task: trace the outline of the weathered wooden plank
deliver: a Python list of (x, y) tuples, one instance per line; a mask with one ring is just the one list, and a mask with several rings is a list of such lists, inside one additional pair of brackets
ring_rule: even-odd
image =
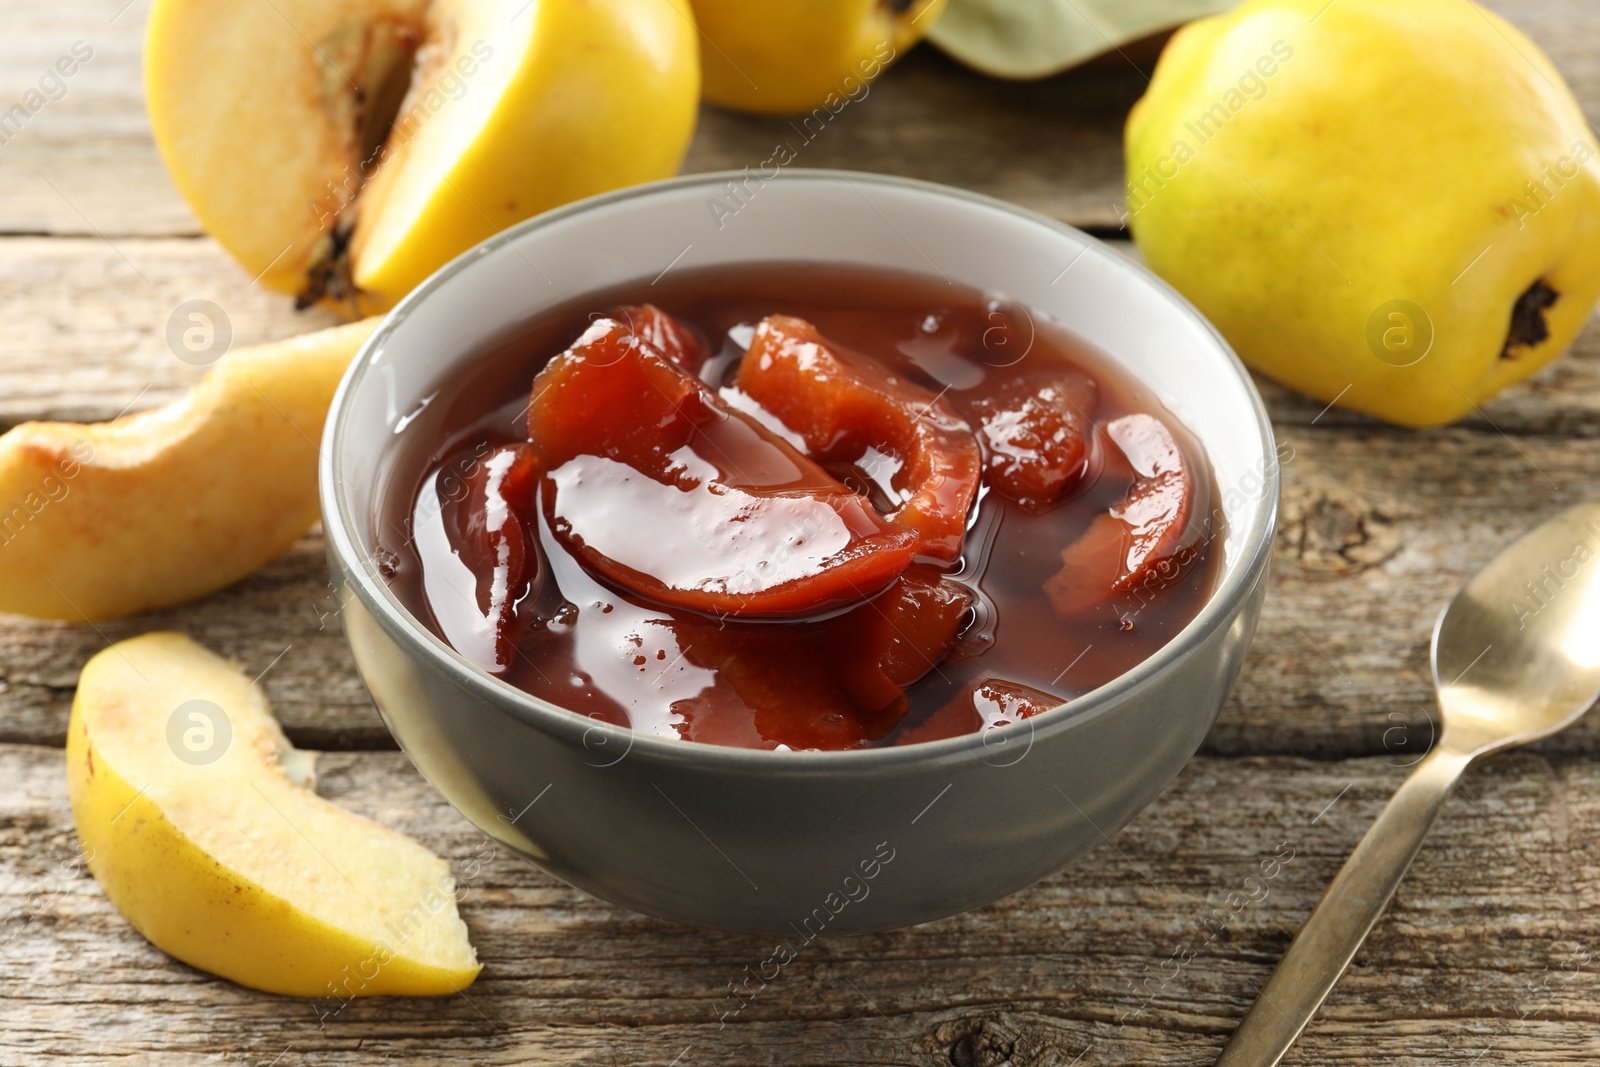
[[(463, 912), (486, 968), (466, 998), (307, 1002), (260, 996), (170, 961), (129, 928), (72, 862), (75, 848), (58, 751), (14, 746), (0, 749), (0, 933), (1, 1061), (15, 1065), (116, 1062), (338, 1064), (386, 1058), (418, 1062), (726, 1064), (1209, 1064), (1332, 874), (1404, 772), (1382, 760), (1196, 759), (1162, 798), (1118, 838), (1063, 874), (973, 913), (890, 935), (816, 941), (719, 1028), (733, 1000), (727, 991), (771, 952), (764, 940), (683, 929), (622, 912), (557, 883), (500, 851), (466, 879)], [(1600, 855), (1591, 830), (1600, 814), (1600, 764), (1517, 754), (1475, 771), (1446, 811), (1392, 909), (1289, 1063), (1591, 1064), (1600, 1053)], [(416, 836), (462, 868), (488, 846), (394, 753), (324, 755), (324, 792), (334, 800)]]
[[(783, 119), (752, 118), (707, 108), (684, 168), (688, 172), (759, 165), (783, 139), (799, 150), (798, 165), (837, 167), (892, 173), (955, 184), (991, 193), (1080, 225), (1115, 226), (1120, 221), (1122, 124), (1126, 111), (1144, 90), (1145, 73), (1117, 59), (1036, 83), (1000, 83), (964, 69), (929, 47), (918, 48), (893, 69), (864, 99), (850, 106), (808, 143)], [(81, 39), (95, 54), (68, 82), (65, 95), (44, 105), (0, 152), (0, 233), (136, 236), (195, 235), (199, 227), (168, 179), (149, 135), (140, 86), (142, 36), (148, 4), (140, 0), (84, 0), (68, 4), (39, 0), (10, 0), (0, 43), (0, 98), (6, 108), (23, 97), (59, 56)], [(1600, 118), (1600, 59), (1591, 45), (1600, 34), (1600, 10), (1586, 0), (1490, 0), (1489, 5), (1520, 25), (1552, 56), (1592, 118)]]
[[(1281, 753), (1324, 756), (1416, 752), (1429, 738), (1432, 703), (1426, 648), (1434, 615), (1460, 583), (1525, 528), (1567, 506), (1600, 495), (1600, 439), (1515, 438), (1458, 429), (1421, 434), (1391, 429), (1323, 428), (1280, 427), (1286, 457), (1284, 516), (1267, 607), (1241, 681), (1206, 744), (1218, 754)], [(388, 738), (355, 674), (328, 597), (320, 538), (309, 538), (254, 577), (193, 606), (87, 627), (0, 617), (0, 740), (60, 745), (77, 670), (107, 641), (158, 628), (180, 629), (259, 672), (288, 648), (263, 682), (290, 734), (307, 745), (341, 747), (387, 746)], [(1593, 717), (1544, 745), (1551, 751), (1600, 752), (1600, 718)]]
[(79, 668), (110, 641), (152, 630), (178, 630), (237, 660), (253, 676), (263, 672), (261, 680), (280, 718), (302, 744), (312, 747), (356, 748), (393, 746), (354, 667), (331, 596), (321, 536), (310, 536), (243, 583), (190, 606), (91, 626), (36, 622), (0, 616), (0, 721), (0, 737), (61, 746)]
[(35, 418), (94, 421), (153, 406), (178, 397), (205, 369), (180, 359), (182, 330), (188, 323), (180, 314), (174, 328), (178, 344), (169, 343), (168, 330), (181, 303), (207, 299), (219, 307), (237, 346), (277, 339), (339, 321), (326, 310), (295, 314), (288, 299), (253, 286), (250, 277), (208, 239), (86, 238), (0, 238), (0, 340), (0, 427)]
[[(1418, 434), (1400, 430), (1279, 426), (1279, 439), (1292, 452), (1284, 467), (1284, 505), (1267, 607), (1242, 679), (1207, 744), (1215, 752), (1277, 751), (1279, 740), (1294, 737), (1287, 751), (1324, 755), (1411, 751), (1430, 743), (1434, 709), (1427, 647), (1434, 618), (1456, 589), (1504, 546), (1548, 516), (1600, 495), (1600, 470), (1595, 439), (1511, 438), (1459, 428)], [(1558, 749), (1595, 751), (1600, 719), (1591, 716), (1569, 732), (1546, 743)]]

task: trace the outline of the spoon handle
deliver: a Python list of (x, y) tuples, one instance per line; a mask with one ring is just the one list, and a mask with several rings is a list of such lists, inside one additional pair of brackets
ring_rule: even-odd
[(1216, 1067), (1275, 1067), (1305, 1028), (1358, 951), (1395, 892), (1452, 789), (1470, 761), (1470, 757), (1436, 748), (1427, 755), (1400, 787), (1338, 872), (1216, 1063)]

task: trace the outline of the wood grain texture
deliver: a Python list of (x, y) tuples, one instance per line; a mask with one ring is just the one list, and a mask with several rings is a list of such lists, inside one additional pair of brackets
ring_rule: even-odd
[[(178, 398), (204, 370), (177, 357), (167, 331), (181, 303), (207, 299), (221, 308), (236, 347), (283, 338), (340, 321), (327, 311), (296, 314), (284, 297), (254, 287), (249, 276), (208, 239), (86, 238), (17, 238), (0, 240), (0, 318), (8, 324), (0, 334), (0, 428), (31, 419), (97, 421)], [(188, 322), (178, 315), (175, 338)]]
[[(134, 932), (71, 861), (76, 853), (57, 750), (5, 745), (0, 754), (0, 948), (0, 998), (6, 1003), (0, 1062), (141, 1063), (339, 1064), (385, 1062), (525, 1064), (857, 1064), (1016, 1065), (1209, 1064), (1324, 885), (1404, 771), (1383, 760), (1200, 759), (1130, 828), (1070, 870), (976, 912), (894, 934), (817, 941), (720, 1028), (733, 983), (771, 951), (762, 939), (689, 930), (628, 914), (562, 885), (502, 850), (465, 878), (463, 912), (486, 969), (464, 998), (296, 1001), (247, 992), (167, 958)], [(1512, 755), (1475, 770), (1447, 809), (1391, 910), (1288, 1064), (1593, 1064), (1600, 1055), (1600, 1012), (1594, 967), (1600, 960), (1600, 855), (1589, 831), (1600, 816), (1600, 772), (1594, 763)], [(323, 756), (323, 792), (337, 802), (415, 836), (464, 871), (487, 846), (394, 752)], [(1293, 857), (1265, 878), (1272, 857)], [(1193, 959), (1169, 963), (1187, 945)]]

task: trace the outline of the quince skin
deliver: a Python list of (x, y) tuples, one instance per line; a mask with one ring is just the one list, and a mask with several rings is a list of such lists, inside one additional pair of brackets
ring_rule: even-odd
[(699, 29), (704, 98), (729, 109), (768, 114), (796, 114), (821, 111), (820, 122), (868, 93), (869, 83), (926, 33), (945, 6), (946, 0), (767, 0), (762, 4), (744, 0), (692, 0)]

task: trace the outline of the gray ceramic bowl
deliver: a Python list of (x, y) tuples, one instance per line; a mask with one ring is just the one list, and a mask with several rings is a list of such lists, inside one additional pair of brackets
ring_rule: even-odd
[[(414, 764), (471, 822), (557, 877), (620, 906), (676, 922), (802, 941), (821, 934), (879, 931), (945, 917), (990, 902), (1061, 869), (1121, 829), (1170, 782), (1206, 735), (1234, 682), (1258, 617), (1276, 517), (1279, 478), (1271, 426), (1246, 372), (1220, 337), (1187, 302), (1153, 276), (1083, 233), (996, 200), (936, 185), (864, 174), (792, 170), (771, 181), (733, 173), (691, 177), (619, 192), (552, 211), (487, 242), (441, 270), (393, 311), (354, 361), (333, 403), (322, 450), (321, 497), (330, 563), (355, 661), (388, 726)], [(1139, 667), (1066, 706), (998, 731), (905, 747), (820, 754), (729, 749), (644, 736), (571, 714), (479, 671), (418, 623), (392, 595), (373, 564), (374, 514), (396, 425), (485, 342), (549, 305), (673, 267), (766, 261), (831, 261), (928, 273), (1009, 296), (1058, 319), (1126, 365), (1188, 425), (1207, 452), (1224, 502), (1223, 566), (1214, 596), (1188, 627)]]

